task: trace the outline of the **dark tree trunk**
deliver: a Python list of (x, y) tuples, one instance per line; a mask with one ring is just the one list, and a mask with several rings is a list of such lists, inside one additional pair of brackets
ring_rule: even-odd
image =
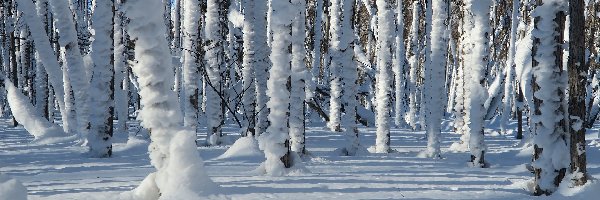
[(588, 66), (585, 60), (585, 44), (584, 29), (585, 25), (584, 12), (584, 0), (569, 0), (570, 25), (569, 28), (569, 48), (568, 71), (569, 96), (568, 100), (569, 120), (571, 166), (570, 171), (573, 173), (578, 172), (582, 174), (573, 177), (574, 185), (583, 185), (587, 182), (586, 173), (585, 132), (584, 122), (586, 115), (586, 108), (585, 104), (587, 76)]

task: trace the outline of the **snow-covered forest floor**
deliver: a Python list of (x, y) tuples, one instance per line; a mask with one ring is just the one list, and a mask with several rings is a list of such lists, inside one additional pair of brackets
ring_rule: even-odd
[[(490, 168), (472, 168), (467, 165), (469, 153), (449, 152), (448, 147), (454, 142), (459, 140), (459, 135), (443, 131), (442, 148), (444, 159), (419, 158), (419, 153), (426, 145), (423, 132), (415, 132), (403, 129), (392, 129), (391, 146), (398, 152), (387, 154), (366, 153), (355, 157), (339, 156), (333, 150), (343, 145), (344, 137), (337, 133), (333, 133), (322, 127), (309, 127), (307, 131), (306, 149), (313, 155), (303, 159), (307, 171), (281, 177), (257, 175), (254, 171), (265, 158), (258, 151), (230, 152), (237, 156), (226, 158), (221, 157), (228, 147), (198, 147), (212, 179), (222, 187), (222, 192), (232, 199), (438, 199), (545, 199), (549, 197), (534, 197), (527, 190), (527, 183), (533, 176), (526, 168), (525, 163), (531, 163), (531, 148), (522, 148), (523, 144), (512, 135), (501, 135), (488, 130), (485, 138), (489, 151), (485, 159), (491, 164)], [(47, 145), (32, 143), (33, 137), (21, 127), (11, 128), (5, 119), (0, 122), (0, 172), (20, 180), (29, 189), (29, 199), (83, 199), (87, 200), (98, 199), (106, 200), (117, 199), (119, 193), (135, 188), (145, 176), (153, 171), (147, 153), (148, 142), (142, 138), (132, 139), (126, 145), (122, 136), (117, 136), (113, 158), (91, 158), (85, 155), (87, 148), (71, 143)], [(567, 195), (571, 199), (593, 199), (600, 195), (600, 184), (592, 183), (574, 190), (563, 185), (551, 199), (564, 199)], [(600, 147), (596, 128), (588, 131), (588, 171), (596, 179), (600, 178), (600, 159)], [(361, 128), (360, 142), (367, 147), (374, 144), (374, 128)], [(227, 127), (226, 131), (235, 139), (237, 128)]]

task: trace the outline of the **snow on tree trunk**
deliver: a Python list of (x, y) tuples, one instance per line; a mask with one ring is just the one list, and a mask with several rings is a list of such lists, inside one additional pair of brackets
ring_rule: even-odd
[(535, 184), (534, 195), (550, 194), (555, 191), (563, 177), (570, 162), (568, 151), (567, 125), (568, 121), (564, 118), (567, 111), (564, 103), (566, 78), (563, 72), (563, 32), (567, 2), (563, 0), (558, 1), (538, 1), (532, 15), (534, 19), (533, 42), (532, 55), (533, 93), (534, 109), (532, 120), (534, 124), (534, 159), (533, 164), (535, 175)]
[(586, 130), (584, 125), (586, 114), (586, 84), (587, 74), (589, 67), (586, 63), (585, 54), (585, 39), (583, 34), (579, 34), (585, 32), (584, 25), (585, 21), (584, 12), (584, 0), (569, 0), (569, 21), (570, 19), (569, 28), (569, 42), (568, 73), (569, 92), (568, 103), (570, 135), (570, 153), (571, 157), (570, 172), (573, 173), (574, 184), (578, 186), (584, 185), (587, 181), (586, 156), (585, 148), (586, 144), (585, 138)]
[[(515, 70), (517, 85), (516, 87), (517, 91), (516, 106), (518, 124), (517, 135), (522, 135), (523, 122), (522, 115), (526, 107), (528, 111), (527, 115), (530, 120), (534, 106), (533, 102), (532, 85), (531, 87), (532, 79), (532, 49), (533, 41), (532, 34), (534, 27), (532, 22), (531, 11), (533, 6), (532, 2), (522, 2), (520, 10), (522, 14), (517, 30), (518, 38), (516, 42), (515, 63)], [(532, 134), (532, 127), (531, 123), (528, 123), (529, 127), (528, 131)]]
[(128, 82), (126, 78), (127, 68), (127, 62), (125, 42), (124, 21), (124, 14), (121, 9), (121, 5), (123, 4), (123, 0), (116, 0), (115, 3), (114, 32), (114, 81), (113, 85), (115, 96), (115, 110), (117, 114), (118, 121), (116, 129), (119, 134), (127, 134), (127, 129), (128, 113), (129, 105), (128, 96), (126, 88), (128, 86)]
[(420, 45), (418, 44), (419, 20), (420, 7), (418, 1), (413, 2), (413, 11), (412, 15), (413, 19), (411, 25), (411, 30), (409, 38), (409, 46), (410, 54), (407, 54), (409, 63), (410, 63), (409, 80), (408, 86), (409, 90), (409, 110), (405, 117), (406, 117), (406, 120), (413, 130), (417, 129), (417, 125), (418, 101), (417, 81), (418, 77), (417, 76), (419, 68), (419, 59)]
[(309, 46), (309, 61), (310, 71), (307, 78), (306, 91), (306, 99), (308, 103), (316, 103), (316, 94), (317, 80), (321, 63), (321, 51), (322, 30), (322, 18), (323, 0), (312, 0), (311, 4), (308, 5), (315, 8), (312, 8), (313, 12), (309, 13), (309, 23), (307, 23), (307, 29), (311, 30), (309, 34), (312, 34), (309, 43), (312, 43), (312, 46)]
[(49, 82), (54, 89), (54, 93), (62, 115), (66, 117), (65, 102), (65, 94), (63, 88), (62, 70), (60, 65), (50, 43), (50, 40), (45, 30), (45, 26), (42, 22), (40, 14), (44, 12), (40, 7), (38, 7), (39, 15), (36, 10), (36, 6), (31, 1), (25, 0), (18, 0), (19, 5), (18, 8), (22, 10), (23, 13), (22, 18), (28, 26), (30, 30), (32, 39), (33, 39), (39, 59), (48, 75)]
[[(245, 18), (243, 28), (243, 47), (244, 51), (243, 55), (242, 72), (242, 108), (244, 112), (243, 119), (243, 134), (254, 136), (256, 133), (256, 102), (256, 76), (255, 72), (258, 61), (256, 57), (257, 45), (254, 44), (256, 40), (260, 40), (261, 35), (256, 35), (255, 28), (256, 30), (255, 24), (257, 17), (261, 17), (262, 13), (255, 13), (255, 6), (256, 2), (253, 0), (245, 0), (244, 4)], [(261, 4), (265, 2), (257, 2)]]
[(448, 15), (447, 11), (449, 2), (448, 0), (438, 0), (434, 1), (428, 0), (426, 13), (428, 22), (431, 21), (431, 23), (427, 23), (429, 27), (426, 29), (431, 30), (430, 37), (431, 38), (429, 46), (431, 46), (431, 53), (425, 66), (425, 86), (424, 94), (426, 131), (428, 140), (425, 155), (428, 157), (440, 157), (441, 152), (440, 147), (441, 124), (444, 111), (443, 94), (441, 91), (444, 91), (444, 76), (447, 57), (448, 39), (446, 19)]
[(205, 58), (207, 63), (205, 81), (207, 81), (207, 86), (205, 92), (206, 98), (206, 110), (208, 137), (206, 142), (210, 145), (219, 145), (222, 141), (222, 132), (221, 128), (224, 123), (224, 117), (222, 111), (222, 100), (220, 95), (222, 95), (224, 90), (223, 86), (224, 82), (220, 76), (224, 74), (225, 68), (224, 48), (225, 42), (224, 34), (227, 22), (223, 22), (224, 19), (220, 14), (225, 0), (207, 0), (206, 26), (205, 29), (206, 45), (205, 47), (206, 51)]
[(392, 48), (394, 32), (394, 22), (393, 17), (392, 4), (390, 0), (377, 0), (377, 10), (378, 26), (377, 35), (378, 39), (377, 44), (377, 63), (376, 86), (376, 99), (377, 103), (376, 110), (376, 137), (375, 152), (380, 153), (387, 153), (391, 151), (390, 146), (390, 104), (391, 88), (390, 88), (393, 48)]
[(113, 1), (105, 0), (106, 1), (97, 2), (94, 10), (93, 19), (94, 39), (91, 46), (91, 50), (93, 65), (93, 71), (92, 78), (89, 90), (90, 94), (94, 94), (94, 98), (89, 98), (90, 118), (90, 131), (87, 137), (87, 143), (91, 156), (100, 157), (110, 157), (112, 153), (113, 122), (114, 112), (114, 74), (113, 37), (114, 29), (113, 31), (114, 6)]
[(304, 42), (306, 35), (305, 23), (306, 19), (306, 0), (291, 0), (291, 2), (296, 9), (295, 12), (295, 18), (292, 23), (292, 39), (291, 37), (292, 47), (291, 74), (290, 79), (290, 115), (289, 124), (290, 128), (289, 132), (290, 136), (291, 150), (299, 154), (304, 154), (306, 150), (305, 147), (305, 113), (304, 115), (306, 92), (305, 93), (306, 81), (306, 75), (307, 73), (305, 61), (306, 55), (306, 50)]
[(270, 58), (272, 63), (272, 67), (270, 71), (270, 76), (267, 82), (269, 100), (267, 106), (270, 110), (268, 117), (270, 125), (264, 134), (259, 136), (259, 146), (265, 153), (266, 160), (260, 167), (266, 174), (274, 176), (280, 176), (286, 173), (285, 168), (289, 168), (293, 165), (293, 161), (291, 157), (289, 139), (290, 97), (290, 93), (289, 89), (292, 61), (291, 48), (292, 50), (292, 23), (296, 16), (289, 14), (297, 12), (296, 7), (289, 1), (271, 0), (271, 26), (273, 40), (271, 44), (272, 48)]
[(42, 63), (40, 59), (39, 53), (35, 53), (36, 64), (35, 79), (36, 86), (35, 100), (36, 100), (35, 104), (38, 109), (47, 120), (50, 120), (49, 116), (49, 112), (53, 112), (53, 109), (48, 106), (49, 105), (48, 100), (50, 93), (48, 85), (48, 77), (46, 73)]
[[(350, 1), (333, 0), (329, 9), (331, 15), (330, 40), (329, 54), (331, 58), (330, 71), (331, 69), (331, 100), (330, 119), (331, 127), (335, 131), (344, 132), (346, 139), (346, 144), (341, 150), (342, 155), (355, 155), (359, 147), (358, 136), (358, 130), (356, 125), (357, 89), (356, 83), (358, 74), (357, 64), (353, 61), (354, 47), (354, 32), (352, 29), (351, 19), (353, 10), (353, 5)], [(334, 118), (338, 121), (336, 126), (333, 124)], [(334, 101), (336, 105), (337, 109), (334, 112)], [(341, 112), (343, 106), (344, 113)]]
[(56, 125), (50, 122), (41, 115), (37, 109), (31, 104), (29, 99), (17, 88), (13, 84), (10, 80), (3, 77), (5, 75), (0, 75), (0, 81), (1, 87), (6, 87), (7, 100), (10, 106), (11, 111), (16, 121), (24, 127), (27, 132), (34, 136), (36, 141), (46, 143), (50, 143), (56, 140), (56, 138), (62, 138), (67, 135)]
[(486, 167), (484, 156), (486, 149), (484, 142), (484, 133), (483, 129), (485, 110), (484, 103), (487, 98), (487, 91), (484, 87), (485, 71), (488, 58), (487, 59), (488, 36), (490, 32), (489, 22), (490, 4), (491, 0), (467, 0), (465, 3), (465, 15), (463, 19), (463, 28), (466, 33), (463, 37), (462, 46), (463, 44), (464, 61), (465, 101), (465, 114), (464, 118), (465, 122), (464, 128), (465, 134), (469, 134), (469, 149), (471, 153), (471, 160), (472, 166), (479, 167)]
[(183, 67), (182, 65), (183, 73), (183, 87), (185, 96), (181, 100), (184, 105), (184, 125), (191, 128), (192, 130), (196, 130), (198, 121), (199, 107), (199, 91), (198, 87), (199, 75), (199, 61), (197, 58), (196, 51), (200, 34), (199, 30), (200, 16), (200, 2), (197, 0), (184, 0), (184, 8), (185, 6), (183, 25), (184, 32), (183, 37)]
[[(85, 71), (83, 57), (79, 48), (76, 28), (73, 19), (72, 13), (70, 9), (67, 1), (49, 1), (54, 14), (54, 18), (56, 23), (56, 27), (58, 31), (58, 41), (65, 53), (65, 67), (67, 72), (66, 76), (72, 89), (73, 93), (75, 109), (75, 115), (78, 117), (72, 123), (80, 136), (84, 135), (88, 126), (86, 117), (85, 108), (88, 94), (87, 89), (88, 83), (85, 79)], [(65, 87), (65, 93), (70, 92), (71, 88)]]
[(216, 192), (217, 187), (205, 173), (203, 164), (195, 145), (195, 131), (183, 126), (183, 118), (175, 91), (171, 90), (173, 81), (169, 47), (164, 35), (166, 28), (162, 20), (163, 12), (161, 0), (127, 0), (125, 6), (127, 16), (130, 20), (128, 31), (133, 40), (136, 40), (135, 58), (138, 62), (133, 66), (133, 71), (138, 77), (142, 108), (139, 113), (139, 118), (142, 126), (150, 130), (151, 143), (149, 147), (151, 162), (157, 171), (149, 175), (137, 189), (122, 195), (134, 199), (141, 199), (145, 197), (149, 199), (201, 199), (200, 196), (206, 196)]
[(349, 38), (343, 33), (350, 34), (352, 33), (347, 31), (347, 22), (343, 17), (343, 2), (336, 0), (332, 0), (329, 8), (330, 21), (329, 32), (330, 36), (329, 41), (329, 57), (330, 62), (329, 66), (330, 76), (330, 83), (329, 120), (327, 125), (331, 131), (340, 132), (342, 131), (341, 124), (342, 103), (341, 98), (344, 89), (342, 85), (341, 69), (345, 67), (348, 63), (346, 49), (350, 47), (349, 42), (350, 44)]
[(95, 8), (89, 8), (88, 6), (93, 4), (87, 4), (92, 2), (89, 0), (69, 0), (70, 8), (73, 12), (73, 16), (76, 30), (79, 48), (82, 55), (85, 55), (89, 53), (90, 42), (90, 37), (91, 35), (88, 29), (88, 20), (89, 16), (88, 12), (95, 11)]
[(406, 103), (405, 94), (405, 66), (406, 65), (405, 56), (406, 52), (404, 38), (404, 2), (398, 1), (396, 9), (396, 26), (395, 51), (393, 67), (394, 76), (395, 96), (395, 109), (394, 122), (396, 127), (401, 127), (406, 126), (406, 121), (405, 123), (404, 117), (406, 109), (405, 107)]
[(267, 45), (267, 21), (264, 13), (267, 13), (268, 4), (266, 0), (253, 0), (254, 4), (254, 15), (253, 19), (254, 31), (256, 38), (252, 40), (255, 47), (254, 56), (256, 61), (255, 68), (256, 100), (256, 135), (259, 135), (265, 132), (269, 123), (268, 118), (269, 110), (266, 105), (268, 100), (266, 92), (267, 92), (267, 80), (269, 76), (269, 65), (270, 67), (269, 52), (270, 49)]
[[(181, 15), (182, 7), (182, 0), (173, 0), (171, 4), (172, 4), (173, 8), (169, 10), (172, 21), (172, 29), (173, 37), (171, 43), (171, 51), (172, 61), (174, 69), (174, 74), (175, 76), (173, 90), (177, 93), (180, 103), (183, 98), (182, 83), (182, 67), (181, 63), (182, 51), (182, 33), (181, 35), (182, 29), (182, 19)], [(186, 106), (183, 102), (180, 106)], [(185, 116), (184, 119), (185, 122)]]
[(515, 92), (513, 91), (515, 75), (514, 69), (515, 67), (515, 49), (517, 33), (518, 20), (518, 16), (519, 0), (513, 0), (512, 15), (510, 33), (510, 38), (508, 56), (505, 67), (506, 69), (506, 78), (504, 88), (504, 94), (502, 111), (500, 117), (501, 119), (500, 124), (501, 132), (506, 134), (506, 127), (512, 112), (513, 99), (515, 98)]

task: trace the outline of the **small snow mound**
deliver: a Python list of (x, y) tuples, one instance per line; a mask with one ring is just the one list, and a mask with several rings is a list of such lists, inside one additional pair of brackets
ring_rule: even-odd
[[(374, 154), (386, 154), (384, 153), (377, 153), (376, 146), (371, 146), (366, 149), (369, 153)], [(393, 149), (390, 148), (388, 152), (386, 153), (397, 153), (400, 151)]]
[(219, 159), (233, 158), (248, 157), (259, 157), (263, 158), (264, 157), (264, 153), (259, 149), (257, 140), (250, 136), (248, 137), (242, 137), (237, 140), (225, 153), (218, 157), (216, 158)]
[(600, 147), (600, 141), (598, 140), (592, 140), (588, 145), (588, 146), (595, 147)]
[(0, 174), (0, 200), (26, 200), (27, 198), (27, 189), (25, 188), (21, 182), (6, 175)]
[(137, 152), (147, 152), (149, 143), (149, 141), (139, 137), (131, 136), (127, 141), (125, 144), (114, 144), (113, 148), (114, 152), (134, 151)]
[[(293, 164), (294, 165), (289, 168), (285, 168), (281, 167), (283, 172), (275, 174), (271, 174), (267, 173), (266, 166), (267, 162), (264, 162), (259, 165), (260, 166), (251, 172), (254, 174), (259, 175), (280, 176), (302, 176), (307, 175), (312, 173), (307, 169), (302, 161), (301, 157), (296, 153), (292, 151), (291, 155), (292, 155)], [(284, 164), (282, 163), (278, 163), (282, 165)]]
[(448, 151), (456, 153), (457, 152), (467, 152), (469, 151), (468, 144), (464, 142), (459, 141), (459, 142), (452, 143), (448, 149)]
[[(32, 143), (38, 145), (56, 144), (65, 143), (76, 143), (80, 138), (76, 135), (72, 135), (70, 136), (58, 136), (60, 137), (52, 136), (53, 137), (48, 136), (40, 137), (33, 140)], [(59, 131), (62, 132), (62, 130)]]
[(533, 155), (534, 150), (533, 146), (534, 147), (531, 143), (528, 143), (523, 146), (523, 148), (515, 155), (518, 157), (529, 157)]
[(571, 184), (564, 184), (566, 180), (570, 180), (574, 177), (572, 174), (568, 174), (563, 180), (558, 189), (557, 193), (565, 197), (570, 197), (567, 199), (598, 199), (598, 196), (600, 196), (600, 185), (597, 180), (589, 180), (585, 185), (576, 187)]
[(491, 129), (487, 129), (486, 132), (490, 135), (488, 136), (492, 136), (494, 137), (502, 135), (499, 133), (501, 132), (499, 132), (496, 130)]
[(524, 191), (525, 194), (533, 194), (534, 189), (535, 185), (535, 182), (533, 178), (530, 179), (514, 181), (510, 180), (513, 183), (505, 187), (508, 189), (517, 189), (523, 191)]
[(516, 132), (512, 129), (509, 129), (505, 130), (505, 135), (514, 135), (515, 133), (513, 132)]

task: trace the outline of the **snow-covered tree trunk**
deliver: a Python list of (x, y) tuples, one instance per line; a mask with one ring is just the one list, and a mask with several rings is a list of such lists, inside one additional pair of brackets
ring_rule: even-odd
[(129, 104), (127, 90), (129, 83), (127, 79), (127, 67), (128, 69), (125, 42), (126, 40), (124, 27), (125, 21), (122, 9), (123, 0), (115, 0), (114, 33), (114, 71), (114, 81), (113, 85), (115, 96), (115, 109), (118, 121), (116, 129), (120, 134), (127, 134), (127, 126), (126, 122), (128, 121)]
[[(75, 24), (76, 29), (79, 48), (83, 56), (89, 53), (90, 41), (91, 34), (88, 28), (88, 21), (89, 17), (88, 13), (95, 8), (90, 9), (89, 6), (92, 5), (91, 0), (69, 0), (70, 8), (73, 12), (73, 16)], [(97, 3), (95, 0), (93, 4)]]
[(344, 91), (343, 90), (341, 73), (341, 69), (345, 67), (346, 64), (350, 63), (346, 55), (346, 50), (350, 48), (349, 44), (352, 40), (343, 34), (353, 34), (350, 32), (343, 32), (347, 30), (347, 22), (343, 17), (343, 2), (336, 0), (332, 0), (329, 7), (330, 21), (329, 32), (330, 36), (329, 41), (329, 57), (330, 62), (329, 66), (330, 76), (330, 81), (329, 120), (327, 125), (331, 131), (342, 132), (341, 126), (342, 104), (341, 97)]
[(474, 167), (486, 167), (484, 156), (486, 149), (484, 142), (484, 132), (483, 128), (485, 112), (484, 103), (487, 98), (487, 92), (484, 86), (486, 64), (488, 60), (487, 56), (488, 38), (490, 31), (489, 22), (490, 4), (491, 0), (465, 0), (465, 11), (463, 21), (463, 28), (466, 33), (462, 39), (462, 51), (464, 55), (464, 72), (465, 83), (464, 87), (465, 97), (465, 117), (464, 134), (469, 134), (469, 149), (471, 153), (471, 162)]
[[(181, 35), (182, 23), (182, 1), (186, 0), (173, 0), (171, 4), (172, 6), (170, 15), (172, 20), (172, 31), (173, 35), (171, 43), (171, 49), (172, 61), (174, 69), (174, 76), (175, 74), (174, 84), (173, 88), (176, 92), (179, 98), (180, 103), (182, 99), (186, 99), (181, 95), (183, 94), (182, 87), (182, 67), (181, 63), (182, 51), (182, 33)], [(183, 103), (182, 106), (186, 106)]]
[(293, 166), (294, 162), (290, 149), (289, 137), (290, 99), (290, 92), (288, 86), (290, 81), (292, 62), (292, 24), (295, 16), (289, 14), (297, 11), (296, 6), (290, 2), (277, 0), (270, 0), (271, 8), (271, 26), (273, 40), (271, 44), (272, 48), (270, 57), (272, 64), (268, 81), (268, 94), (270, 98), (267, 105), (270, 110), (268, 117), (270, 122), (269, 126), (265, 133), (259, 136), (259, 147), (265, 151), (266, 161), (261, 165), (267, 175), (280, 176), (286, 174), (285, 169)]
[[(517, 138), (522, 139), (523, 133), (523, 112), (525, 112), (528, 107), (526, 115), (530, 118), (533, 108), (533, 98), (531, 82), (532, 82), (532, 77), (531, 73), (532, 69), (532, 49), (533, 41), (532, 34), (534, 26), (533, 25), (533, 20), (531, 16), (532, 8), (534, 7), (533, 2), (522, 1), (519, 12), (521, 13), (520, 21), (517, 27), (517, 36), (515, 58), (515, 71), (517, 84), (516, 89), (515, 109), (517, 113)], [(528, 123), (530, 128), (526, 129), (531, 133), (532, 124)]]
[(378, 39), (377, 44), (377, 59), (376, 92), (376, 99), (377, 103), (376, 110), (376, 137), (375, 152), (380, 153), (387, 153), (391, 151), (390, 146), (390, 104), (391, 90), (390, 86), (391, 80), (392, 57), (393, 51), (392, 45), (394, 41), (393, 36), (395, 35), (394, 28), (394, 23), (392, 5), (391, 0), (376, 0), (377, 8), (378, 26), (377, 35)]
[[(344, 111), (342, 115), (340, 107), (336, 117), (341, 119), (341, 123), (338, 128), (338, 131), (344, 132), (347, 141), (341, 151), (342, 155), (355, 155), (359, 147), (358, 134), (358, 129), (356, 123), (357, 95), (357, 84), (358, 74), (357, 63), (353, 60), (354, 56), (354, 33), (351, 20), (353, 11), (353, 6), (352, 1), (333, 0), (330, 9), (331, 18), (330, 43), (330, 50), (331, 62), (330, 69), (332, 72), (331, 80), (337, 80), (337, 85), (334, 86), (333, 81), (331, 87), (332, 101), (335, 92)], [(333, 112), (330, 116), (330, 123), (333, 118)], [(339, 91), (333, 91), (335, 87)]]
[(399, 0), (395, 3), (397, 4), (396, 11), (396, 28), (395, 47), (393, 68), (394, 76), (395, 99), (394, 106), (394, 122), (396, 127), (401, 127), (406, 126), (406, 122), (404, 118), (405, 113), (406, 109), (405, 107), (406, 103), (405, 84), (406, 79), (404, 74), (405, 70), (406, 61), (405, 56), (406, 52), (404, 38), (404, 2)]
[(569, 95), (568, 100), (570, 144), (570, 158), (571, 156), (570, 172), (574, 174), (573, 179), (574, 184), (578, 186), (584, 185), (587, 181), (586, 156), (585, 148), (586, 144), (585, 137), (586, 130), (584, 126), (586, 114), (586, 85), (587, 74), (589, 66), (586, 63), (585, 38), (583, 34), (585, 31), (584, 0), (569, 0), (569, 21), (569, 44), (568, 73)]
[(508, 57), (505, 64), (506, 71), (506, 75), (504, 89), (504, 95), (503, 102), (502, 111), (500, 115), (501, 120), (500, 123), (501, 132), (506, 134), (508, 122), (510, 118), (512, 113), (513, 101), (515, 98), (515, 93), (513, 89), (515, 86), (514, 82), (515, 78), (515, 56), (517, 33), (519, 1), (517, 0), (513, 0), (513, 5), (511, 13), (512, 18), (511, 23), (509, 45)]
[(565, 105), (565, 76), (563, 72), (563, 39), (565, 16), (565, 11), (567, 7), (567, 0), (559, 1), (537, 1), (532, 15), (534, 19), (533, 42), (532, 54), (533, 94), (534, 111), (532, 116), (534, 124), (534, 158), (533, 164), (535, 175), (534, 195), (548, 195), (555, 191), (565, 174), (570, 162), (569, 155), (567, 133), (568, 119), (565, 119), (567, 111)]
[(183, 38), (183, 54), (182, 52), (183, 60), (183, 87), (185, 96), (181, 100), (184, 105), (184, 125), (191, 128), (192, 130), (196, 130), (198, 121), (199, 107), (199, 88), (198, 90), (199, 73), (198, 69), (200, 60), (196, 54), (196, 51), (200, 35), (199, 29), (200, 17), (200, 2), (197, 0), (184, 0), (184, 4), (185, 10), (184, 14), (183, 27), (184, 31)]
[(89, 94), (94, 94), (94, 98), (90, 98), (89, 103), (90, 111), (90, 131), (87, 137), (87, 142), (91, 155), (97, 157), (110, 157), (112, 153), (113, 122), (114, 114), (114, 83), (115, 79), (113, 47), (114, 43), (113, 38), (114, 28), (113, 24), (114, 12), (114, 0), (105, 0), (100, 2), (96, 2), (93, 17), (93, 22), (94, 38), (91, 51), (93, 64), (93, 71)]
[(585, 40), (586, 48), (589, 52), (589, 57), (587, 61), (593, 75), (590, 81), (590, 98), (588, 104), (588, 111), (585, 124), (586, 128), (591, 128), (596, 120), (600, 111), (600, 84), (598, 84), (600, 81), (600, 10), (600, 0), (594, 0), (589, 2), (588, 0), (586, 12), (586, 36)]
[[(84, 113), (88, 95), (87, 90), (88, 83), (85, 79), (86, 75), (85, 75), (83, 58), (78, 43), (77, 33), (71, 12), (67, 1), (49, 1), (54, 14), (56, 25), (58, 32), (58, 41), (64, 52), (66, 64), (63, 66), (67, 69), (66, 80), (68, 80), (73, 92), (75, 111), (76, 119), (69, 124), (75, 125), (74, 126), (81, 136), (87, 131), (88, 123)], [(71, 88), (65, 87), (65, 93), (71, 92)]]
[(308, 48), (308, 66), (310, 66), (310, 70), (307, 77), (306, 82), (306, 98), (307, 104), (316, 104), (316, 98), (317, 77), (319, 73), (321, 57), (321, 53), (320, 52), (321, 48), (322, 30), (321, 32), (322, 24), (323, 0), (309, 0), (308, 3), (309, 8), (308, 17), (307, 29), (309, 30), (308, 41), (307, 40)]
[(463, 35), (465, 35), (463, 19), (465, 14), (464, 10), (465, 8), (463, 0), (453, 0), (452, 13), (451, 17), (452, 23), (452, 40), (455, 54), (451, 55), (455, 57), (456, 67), (453, 77), (453, 88), (454, 86), (453, 94), (454, 98), (453, 99), (454, 131), (459, 134), (461, 134), (460, 140), (452, 144), (450, 148), (455, 151), (468, 151), (469, 134), (464, 131), (465, 123), (465, 78), (464, 74), (465, 68), (463, 60), (464, 60), (462, 40)]
[(410, 53), (407, 54), (409, 63), (410, 64), (409, 77), (408, 90), (409, 88), (409, 109), (406, 115), (406, 120), (413, 130), (417, 129), (417, 124), (418, 104), (419, 106), (418, 97), (418, 87), (417, 83), (419, 66), (419, 57), (420, 47), (418, 39), (419, 25), (419, 16), (420, 10), (419, 1), (414, 1), (412, 8), (413, 8), (412, 17), (411, 29), (409, 39), (409, 49)]
[(222, 127), (224, 123), (224, 118), (222, 110), (223, 103), (224, 81), (221, 76), (225, 73), (225, 53), (224, 49), (227, 23), (223, 9), (223, 7), (228, 8), (228, 5), (224, 5), (227, 0), (208, 0), (207, 3), (206, 24), (205, 31), (206, 45), (205, 47), (206, 51), (205, 58), (207, 63), (206, 70), (206, 76), (207, 86), (205, 91), (206, 99), (206, 110), (208, 137), (206, 142), (210, 145), (219, 145), (222, 141)]
[[(54, 94), (62, 114), (66, 117), (65, 100), (64, 102), (65, 94), (63, 88), (63, 83), (61, 67), (53, 50), (48, 36), (44, 30), (46, 26), (42, 23), (41, 17), (45, 12), (42, 8), (40, 3), (38, 8), (39, 14), (36, 10), (36, 6), (31, 1), (25, 0), (18, 0), (19, 7), (23, 12), (22, 16), (25, 22), (31, 30), (31, 36), (34, 42), (39, 59), (48, 75), (49, 82), (54, 89)], [(65, 118), (63, 121), (67, 121)]]
[(52, 108), (49, 108), (48, 99), (50, 94), (48, 84), (48, 77), (43, 66), (43, 64), (40, 60), (40, 57), (38, 53), (35, 54), (36, 64), (36, 78), (35, 80), (36, 86), (35, 100), (36, 100), (35, 104), (38, 109), (47, 120), (50, 120), (49, 116), (49, 112), (52, 112)]
[(289, 132), (290, 136), (291, 150), (299, 154), (304, 154), (306, 150), (305, 147), (305, 102), (306, 94), (305, 90), (306, 86), (306, 75), (307, 73), (305, 61), (306, 55), (305, 41), (306, 35), (305, 23), (306, 19), (306, 0), (290, 0), (296, 9), (294, 13), (295, 18), (292, 23), (292, 35), (291, 39), (292, 45), (292, 55), (290, 81), (290, 115), (289, 124), (290, 128)]
[(425, 66), (425, 83), (424, 98), (426, 112), (425, 113), (426, 130), (428, 142), (427, 143), (427, 149), (425, 153), (427, 157), (440, 157), (441, 152), (440, 147), (441, 124), (444, 111), (443, 107), (444, 105), (443, 101), (444, 91), (444, 78), (445, 67), (447, 58), (448, 38), (446, 20), (448, 16), (447, 12), (449, 0), (438, 0), (434, 1), (428, 0), (427, 5), (426, 12), (428, 24), (428, 30), (431, 30), (430, 37), (431, 39), (429, 45), (431, 48), (431, 53)]
[(265, 132), (269, 123), (268, 118), (269, 112), (269, 108), (267, 108), (267, 103), (268, 99), (267, 94), (267, 80), (269, 76), (269, 68), (270, 64), (269, 55), (270, 50), (267, 44), (267, 19), (264, 13), (267, 13), (268, 4), (266, 0), (254, 0), (254, 19), (253, 17), (254, 32), (257, 37), (253, 40), (252, 40), (255, 47), (254, 55), (257, 62), (255, 66), (256, 102), (256, 135), (259, 135)]
[(138, 62), (133, 67), (133, 71), (138, 77), (141, 100), (143, 107), (138, 116), (142, 126), (150, 130), (151, 143), (149, 147), (151, 162), (157, 171), (147, 176), (140, 186), (128, 194), (133, 199), (204, 199), (200, 196), (206, 196), (216, 192), (216, 187), (206, 174), (203, 168), (203, 162), (196, 149), (195, 140), (195, 131), (183, 126), (183, 118), (175, 91), (171, 91), (173, 80), (169, 46), (164, 35), (166, 28), (163, 22), (163, 8), (160, 0), (127, 0), (125, 5), (127, 17), (131, 20), (128, 26), (128, 32), (135, 41), (135, 58)]
[(242, 89), (243, 93), (242, 96), (243, 124), (243, 134), (254, 136), (256, 133), (256, 113), (257, 115), (256, 106), (256, 70), (256, 64), (258, 61), (256, 58), (257, 45), (255, 45), (255, 40), (260, 40), (261, 35), (256, 35), (255, 28), (256, 30), (255, 23), (258, 17), (262, 16), (262, 13), (255, 13), (255, 3), (266, 3), (264, 2), (257, 2), (253, 0), (245, 0), (244, 4), (245, 18), (243, 29), (243, 47), (244, 51), (243, 55), (242, 72)]

